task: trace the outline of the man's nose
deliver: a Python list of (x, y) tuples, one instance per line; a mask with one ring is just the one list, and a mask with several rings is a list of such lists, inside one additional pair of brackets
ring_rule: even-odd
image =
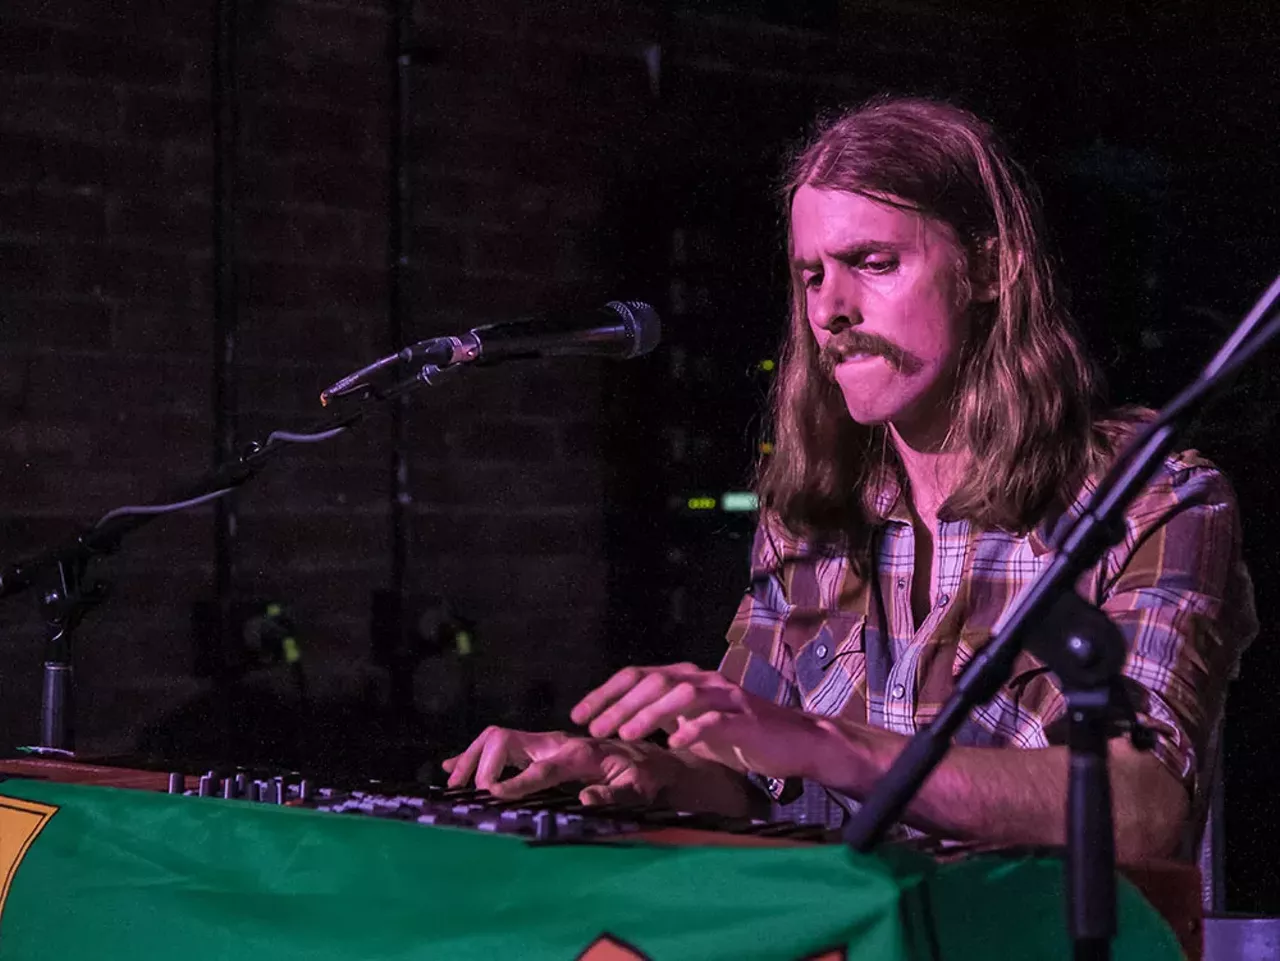
[(837, 276), (826, 278), (816, 297), (811, 300), (810, 313), (810, 321), (814, 326), (832, 333), (836, 333), (859, 322), (859, 318), (851, 289)]

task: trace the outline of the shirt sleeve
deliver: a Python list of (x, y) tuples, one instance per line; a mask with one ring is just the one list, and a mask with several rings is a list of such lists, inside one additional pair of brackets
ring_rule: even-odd
[[(781, 634), (791, 607), (786, 596), (782, 571), (782, 555), (778, 535), (766, 518), (762, 518), (755, 535), (752, 549), (749, 586), (728, 629), (728, 648), (719, 667), (719, 672), (750, 693), (785, 706), (799, 707), (800, 703), (791, 653), (781, 641)], [(800, 779), (769, 778), (753, 774), (748, 777), (776, 802), (787, 803), (804, 791)]]
[(1099, 571), (1100, 595), (1096, 600), (1121, 631), (1128, 649), (1122, 673), (1139, 720), (1155, 734), (1154, 755), (1193, 793), (1207, 742), (1220, 719), (1228, 680), (1235, 676), (1240, 656), (1257, 631), (1251, 582), (1241, 560), (1241, 532), (1234, 495), (1225, 477), (1206, 462), (1193, 455), (1174, 460), (1127, 512), (1125, 539), (1108, 554), (1104, 568)]

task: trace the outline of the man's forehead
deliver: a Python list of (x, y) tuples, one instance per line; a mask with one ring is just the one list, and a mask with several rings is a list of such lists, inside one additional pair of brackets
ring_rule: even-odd
[(850, 250), (880, 246), (915, 247), (927, 245), (940, 234), (945, 237), (950, 233), (946, 226), (913, 209), (903, 209), (904, 202), (897, 198), (869, 196), (850, 191), (817, 188), (806, 185), (798, 189), (792, 201), (791, 218), (791, 252), (794, 259), (807, 259), (824, 249)]

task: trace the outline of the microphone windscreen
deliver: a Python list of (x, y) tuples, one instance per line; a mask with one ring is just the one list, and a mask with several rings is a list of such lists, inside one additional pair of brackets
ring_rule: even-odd
[(655, 310), (647, 303), (636, 301), (610, 301), (606, 306), (622, 318), (630, 336), (631, 347), (624, 359), (629, 359), (649, 353), (657, 346), (661, 339), (661, 322)]

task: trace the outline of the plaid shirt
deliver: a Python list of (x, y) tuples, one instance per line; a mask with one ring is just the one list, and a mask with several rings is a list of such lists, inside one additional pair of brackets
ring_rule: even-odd
[[(873, 492), (878, 515), (884, 518), (873, 539), (871, 575), (857, 578), (846, 558), (785, 534), (779, 525), (762, 518), (753, 547), (750, 585), (728, 632), (729, 647), (719, 670), (752, 693), (820, 715), (847, 718), (910, 736), (935, 717), (960, 673), (1025, 586), (1048, 564), (1055, 537), (1077, 516), (1095, 485), (1091, 480), (1068, 511), (1058, 510), (1025, 536), (974, 528), (964, 520), (940, 521), (934, 544), (932, 608), (916, 629), (911, 606), (915, 534), (895, 484), (880, 483)], [(1231, 486), (1211, 464), (1191, 452), (1171, 457), (1126, 514), (1126, 537), (1076, 584), (1080, 595), (1105, 610), (1127, 640), (1128, 654), (1122, 671), (1139, 718), (1156, 735), (1155, 755), (1193, 792), (1220, 717), (1226, 685), (1255, 629), (1251, 583), (1241, 561), (1240, 528)], [(1066, 743), (1065, 698), (1055, 676), (1031, 653), (1020, 651), (1010, 680), (990, 702), (974, 710), (955, 736), (955, 744), (1032, 749)], [(753, 777), (774, 798), (775, 815), (838, 826), (857, 802), (814, 785)]]

